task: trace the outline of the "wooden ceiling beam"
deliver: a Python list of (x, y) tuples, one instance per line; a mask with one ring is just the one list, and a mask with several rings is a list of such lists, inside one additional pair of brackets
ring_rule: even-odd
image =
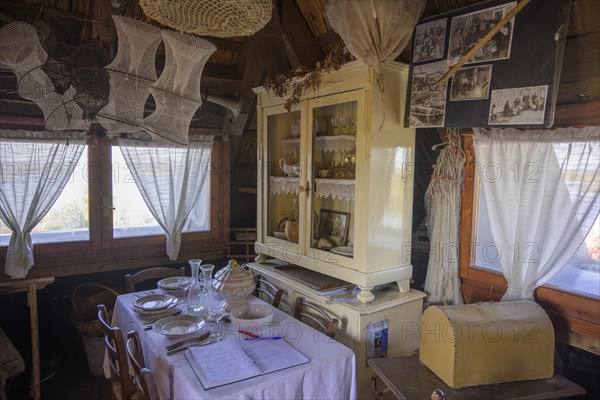
[(338, 41), (342, 41), (341, 37), (339, 35), (336, 31), (332, 30), (327, 32), (316, 37), (315, 39), (319, 44), (322, 48), (334, 42)]
[(34, 20), (41, 11), (46, 14), (51, 15), (55, 15), (57, 14), (71, 16), (78, 18), (85, 19), (85, 15), (81, 13), (77, 13), (69, 10), (64, 10), (56, 8), (23, 3), (22, 1), (10, 1), (4, 0), (0, 2), (0, 11), (5, 14), (22, 18), (26, 16), (31, 19)]
[(283, 1), (279, 3), (282, 11), (281, 18), (281, 28), (284, 39), (287, 42), (286, 49), (288, 49), (288, 57), (290, 64), (294, 67), (296, 59), (300, 61), (302, 65), (308, 68), (313, 68), (317, 62), (323, 59), (324, 57), (319, 45), (308, 25), (306, 20), (295, 2), (291, 1)]
[(273, 77), (275, 74), (289, 71), (290, 67), (287, 57), (281, 23), (277, 5), (273, 6), (273, 13), (270, 22), (258, 33), (260, 40), (260, 46), (262, 57), (264, 61), (266, 69), (266, 76)]
[(242, 47), (243, 47), (243, 43), (233, 41), (221, 38), (213, 37), (206, 37), (205, 39), (216, 45), (218, 49), (226, 50), (231, 51), (238, 53), (237, 52), (241, 51)]

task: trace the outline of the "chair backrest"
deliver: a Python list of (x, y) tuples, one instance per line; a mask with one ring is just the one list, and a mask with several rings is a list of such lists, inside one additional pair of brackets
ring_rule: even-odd
[(109, 320), (108, 313), (104, 304), (97, 305), (98, 312), (98, 316), (104, 335), (107, 352), (113, 390), (113, 398), (118, 399), (127, 400), (131, 399), (133, 392), (133, 386), (129, 377), (129, 370), (124, 340), (122, 333), (120, 328), (111, 326)]
[(151, 395), (157, 391), (153, 389), (154, 381), (150, 370), (145, 367), (145, 362), (142, 348), (137, 331), (133, 330), (128, 333), (126, 347), (129, 360), (133, 368), (135, 375), (134, 383), (136, 388), (136, 400), (150, 400), (156, 397), (156, 396)]
[[(295, 312), (294, 317), (302, 322), (303, 318), (310, 321), (313, 326), (320, 327), (327, 336), (334, 338), (337, 331), (339, 322), (338, 319), (333, 318), (322, 308), (318, 305), (309, 301), (305, 301), (303, 297), (299, 297), (296, 299)], [(311, 310), (315, 313), (306, 312)], [(308, 311), (304, 311), (305, 308)]]
[(270, 299), (273, 307), (278, 308), (282, 298), (283, 294), (283, 289), (280, 289), (260, 275), (257, 275), (255, 281), (256, 279), (256, 288), (254, 294), (257, 297), (261, 298), (261, 293)]
[(135, 285), (148, 280), (159, 279), (176, 276), (185, 276), (185, 267), (178, 268), (160, 267), (155, 267), (153, 268), (149, 268), (138, 272), (134, 274), (128, 274), (124, 277), (126, 286), (128, 292), (136, 292)]

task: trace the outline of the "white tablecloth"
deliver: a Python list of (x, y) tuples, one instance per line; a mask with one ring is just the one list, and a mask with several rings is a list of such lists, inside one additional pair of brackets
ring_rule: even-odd
[[(165, 347), (182, 339), (171, 339), (152, 330), (144, 331), (143, 322), (158, 318), (154, 316), (143, 316), (133, 311), (130, 304), (137, 298), (132, 294), (118, 296), (113, 316), (113, 323), (122, 328), (124, 334), (132, 330), (137, 330), (141, 338), (146, 364), (153, 373), (160, 399), (336, 399), (356, 399), (356, 380), (355, 355), (350, 349), (277, 309), (271, 324), (260, 327), (254, 326), (249, 330), (262, 336), (282, 336), (294, 347), (311, 360), (309, 363), (208, 390), (204, 389), (184, 356), (184, 351), (167, 357)], [(243, 340), (234, 323), (220, 323), (219, 325), (207, 324), (207, 329), (217, 329), (226, 334), (225, 340)], [(265, 303), (254, 297), (248, 297), (250, 303)], [(153, 293), (165, 293), (155, 289)], [(186, 313), (184, 304), (177, 306), (183, 308)]]

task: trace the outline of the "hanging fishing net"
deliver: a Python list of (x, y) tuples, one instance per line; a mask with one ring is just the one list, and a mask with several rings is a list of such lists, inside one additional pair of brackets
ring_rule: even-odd
[(118, 36), (118, 46), (116, 58), (105, 67), (110, 79), (109, 87), (110, 93), (108, 104), (97, 114), (98, 120), (107, 131), (108, 136), (113, 136), (120, 133), (140, 131), (139, 123), (143, 118), (145, 105), (149, 95), (149, 85), (157, 79), (155, 65), (155, 59), (158, 46), (162, 39), (161, 33), (159, 28), (132, 18), (117, 16), (113, 16)]
[(272, 11), (272, 0), (140, 0), (139, 3), (146, 15), (150, 18), (179, 31), (205, 36), (227, 37), (251, 35), (264, 27), (271, 17)]
[(36, 31), (31, 25), (20, 22), (13, 22), (0, 29), (0, 63), (10, 68), (17, 77), (17, 88), (20, 96), (36, 103), (41, 109), (45, 117), (46, 129), (53, 130), (84, 130), (89, 128), (90, 122), (83, 119), (83, 111), (73, 100), (74, 91), (72, 87), (62, 94), (56, 93), (54, 85), (49, 77), (40, 67), (47, 62), (47, 54), (40, 44)]
[(425, 195), (426, 217), (426, 223), (429, 235), (431, 251), (424, 288), (428, 295), (428, 303), (437, 303), (462, 304), (458, 266), (458, 253), (461, 201), (464, 173), (465, 155), (461, 148), (460, 141), (460, 130), (456, 129), (448, 129), (449, 142), (447, 146), (442, 149), (434, 167), (430, 183)]
[(216, 48), (213, 44), (196, 36), (163, 30), (161, 32), (165, 46), (165, 54), (166, 62), (163, 70), (158, 80), (151, 85), (149, 89), (154, 99), (156, 106), (156, 110), (141, 122), (141, 127), (158, 137), (181, 144), (187, 144), (189, 126), (194, 113), (202, 103), (200, 88), (200, 81), (204, 65)]
[(76, 48), (71, 56), (70, 63), (72, 67), (71, 74), (71, 80), (76, 92), (73, 99), (82, 109), (85, 119), (93, 119), (96, 115), (108, 102), (110, 88), (109, 81), (109, 76), (104, 67), (109, 61), (108, 55), (104, 49), (100, 45), (92, 43), (86, 43)]
[(64, 94), (67, 89), (71, 86), (71, 74), (70, 67), (66, 64), (57, 60), (48, 55), (46, 63), (41, 66), (42, 71), (49, 77), (54, 87), (55, 91), (60, 94)]

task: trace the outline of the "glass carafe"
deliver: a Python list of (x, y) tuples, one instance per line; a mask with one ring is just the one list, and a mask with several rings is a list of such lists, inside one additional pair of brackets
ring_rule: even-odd
[(222, 315), (224, 308), (224, 303), (222, 298), (213, 287), (212, 277), (212, 273), (214, 269), (214, 265), (210, 264), (199, 266), (203, 277), (204, 283), (200, 297), (199, 315), (208, 321), (214, 321)]
[(201, 308), (202, 302), (201, 297), (203, 286), (199, 280), (199, 271), (202, 260), (198, 259), (190, 259), (189, 262), (191, 269), (192, 280), (188, 288), (187, 299), (187, 305), (188, 313), (192, 315), (200, 315)]

